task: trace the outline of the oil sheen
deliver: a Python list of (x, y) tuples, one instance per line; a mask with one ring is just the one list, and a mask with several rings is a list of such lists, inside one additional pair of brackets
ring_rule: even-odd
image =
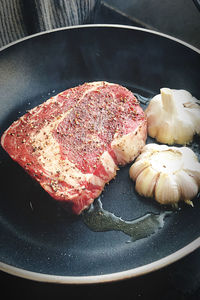
[(169, 211), (161, 212), (160, 214), (148, 213), (143, 216), (133, 220), (126, 221), (121, 218), (116, 216), (112, 213), (105, 210), (102, 206), (101, 198), (99, 197), (90, 207), (88, 210), (83, 212), (82, 215), (83, 222), (85, 223), (90, 230), (97, 232), (102, 232), (114, 230), (116, 231), (120, 231), (131, 237), (131, 241), (135, 241), (140, 239), (145, 238), (155, 233), (164, 226), (165, 217), (170, 215), (173, 212)]

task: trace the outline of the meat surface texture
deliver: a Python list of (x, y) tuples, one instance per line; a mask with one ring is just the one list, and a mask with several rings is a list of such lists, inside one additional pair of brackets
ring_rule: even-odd
[(145, 143), (147, 132), (147, 124), (145, 115), (133, 93), (117, 84), (100, 81), (88, 83), (69, 89), (51, 98), (42, 104), (32, 109), (12, 124), (4, 133), (1, 139), (2, 146), (14, 161), (20, 164), (54, 199), (67, 203), (75, 214), (79, 214), (93, 202), (100, 194), (104, 188), (105, 184), (115, 177), (118, 166), (131, 162), (139, 154)]

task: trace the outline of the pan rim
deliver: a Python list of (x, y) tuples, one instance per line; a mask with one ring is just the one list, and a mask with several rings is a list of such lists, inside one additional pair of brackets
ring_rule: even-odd
[(200, 247), (200, 237), (199, 237), (184, 247), (169, 255), (153, 262), (139, 267), (128, 270), (107, 274), (100, 275), (80, 276), (69, 276), (55, 275), (36, 272), (30, 271), (23, 269), (7, 264), (0, 262), (0, 270), (12, 275), (17, 276), (22, 278), (36, 281), (41, 282), (55, 283), (62, 284), (91, 284), (111, 282), (132, 278), (147, 274), (154, 271), (158, 270), (171, 264), (179, 260), (185, 256), (191, 253), (195, 250)]
[(160, 32), (153, 30), (140, 27), (132, 26), (128, 25), (112, 24), (85, 24), (81, 25), (77, 25), (62, 27), (36, 33), (22, 38), (12, 42), (0, 48), (0, 52), (14, 45), (24, 41), (27, 40), (34, 38), (38, 36), (47, 34), (59, 31), (69, 30), (85, 28), (93, 28), (97, 27), (102, 28), (100, 27), (120, 28), (132, 30), (141, 31), (153, 34), (172, 40), (181, 44), (191, 49), (199, 54), (200, 54), (200, 49), (180, 39), (170, 35)]
[[(101, 283), (117, 281), (135, 277), (143, 275), (160, 269), (168, 265), (177, 261), (195, 250), (200, 247), (200, 236), (190, 243), (178, 250), (169, 255), (162, 258), (153, 262), (142, 266), (127, 270), (113, 273), (100, 275), (82, 276), (71, 276), (53, 275), (42, 273), (30, 271), (20, 268), (1, 262), (0, 263), (0, 270), (12, 275), (27, 279), (43, 282), (66, 284), (86, 284)], [(174, 37), (167, 34), (144, 28), (126, 25), (110, 24), (86, 24), (82, 25), (77, 25), (58, 28), (42, 32), (37, 33), (29, 36), (24, 37), (9, 44), (0, 48), (0, 52), (10, 47), (19, 43), (42, 35), (60, 31), (77, 29), (86, 28), (103, 28), (107, 27), (132, 30), (145, 32), (163, 37), (174, 41), (200, 54), (200, 49), (199, 49), (180, 39)]]

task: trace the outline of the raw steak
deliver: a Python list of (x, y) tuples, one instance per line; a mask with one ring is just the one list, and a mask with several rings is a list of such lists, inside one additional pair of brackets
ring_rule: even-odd
[(1, 143), (12, 159), (16, 161), (55, 199), (69, 203), (74, 213), (79, 214), (92, 203), (94, 199), (100, 195), (106, 183), (116, 176), (117, 165), (123, 165), (132, 161), (140, 152), (146, 141), (146, 118), (143, 111), (134, 95), (124, 87), (106, 82), (91, 82), (64, 91), (28, 112), (18, 120), (13, 123), (4, 133), (1, 139)]

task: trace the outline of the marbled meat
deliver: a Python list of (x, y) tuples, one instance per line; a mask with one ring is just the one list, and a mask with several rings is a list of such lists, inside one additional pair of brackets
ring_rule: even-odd
[(93, 202), (100, 194), (104, 188), (105, 184), (115, 177), (118, 166), (131, 162), (138, 155), (145, 144), (147, 133), (147, 124), (145, 115), (133, 93), (124, 87), (116, 84), (101, 81), (88, 83), (66, 90), (51, 98), (42, 104), (30, 110), (11, 125), (4, 133), (1, 139), (1, 144), (13, 160), (20, 164), (54, 199), (68, 203), (75, 214), (79, 214)]

